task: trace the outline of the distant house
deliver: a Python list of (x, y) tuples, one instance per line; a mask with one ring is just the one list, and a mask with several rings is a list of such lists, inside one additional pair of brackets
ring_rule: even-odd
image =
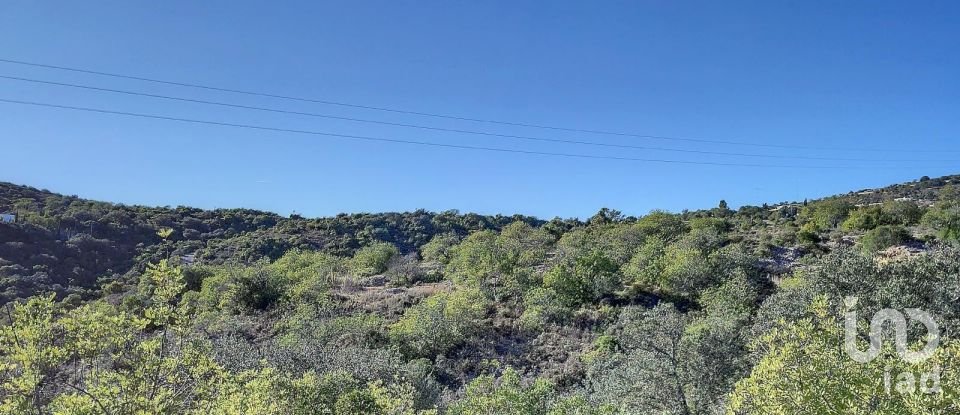
[(12, 223), (16, 222), (16, 216), (17, 215), (13, 214), (3, 213), (5, 214), (0, 214), (0, 223)]

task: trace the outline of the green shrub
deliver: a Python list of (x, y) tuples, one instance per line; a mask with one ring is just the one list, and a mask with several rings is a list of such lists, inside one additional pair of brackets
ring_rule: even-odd
[(453, 292), (434, 294), (408, 309), (398, 321), (389, 327), (389, 336), (401, 349), (406, 355), (429, 358), (447, 353), (451, 349), (466, 342), (480, 330), (480, 320), (486, 315), (487, 301), (478, 289), (461, 288)]
[(528, 386), (522, 385), (519, 374), (511, 368), (507, 368), (499, 379), (489, 375), (482, 375), (473, 380), (466, 388), (465, 396), (450, 407), (448, 413), (452, 415), (509, 414), (529, 415), (547, 414), (555, 393), (553, 386), (544, 380), (538, 380)]
[(662, 259), (666, 249), (666, 245), (665, 241), (658, 237), (650, 237), (645, 243), (633, 256), (628, 263), (623, 268), (623, 273), (631, 287), (632, 291), (657, 291), (660, 287), (660, 282), (663, 269), (663, 263)]
[(901, 244), (911, 239), (911, 235), (907, 230), (900, 226), (892, 225), (882, 225), (868, 232), (861, 238), (860, 243), (862, 249), (868, 252), (874, 252), (885, 249), (889, 247)]
[(456, 234), (450, 233), (445, 233), (434, 236), (427, 244), (422, 246), (420, 251), (422, 259), (426, 261), (435, 261), (444, 264), (449, 263), (452, 248), (461, 240)]
[(522, 328), (533, 331), (542, 330), (545, 324), (556, 323), (562, 323), (568, 320), (572, 314), (572, 310), (566, 306), (560, 297), (554, 290), (545, 288), (535, 288), (526, 293), (524, 300), (524, 310), (520, 318), (519, 323)]
[(828, 199), (812, 203), (802, 209), (800, 216), (808, 223), (811, 223), (818, 230), (826, 230), (834, 228), (843, 222), (854, 207), (852, 204), (840, 199)]
[(918, 206), (916, 202), (908, 200), (893, 201), (884, 202), (881, 207), (882, 212), (889, 224), (899, 224), (905, 226), (910, 226), (918, 223), (923, 215), (923, 209)]
[(841, 228), (846, 231), (859, 230), (866, 231), (871, 230), (882, 224), (884, 220), (880, 206), (867, 206), (853, 210), (845, 221), (842, 223)]
[(942, 203), (938, 203), (925, 214), (922, 218), (922, 223), (934, 229), (941, 240), (950, 241), (960, 241), (960, 206), (951, 204)]
[(616, 291), (621, 287), (621, 283), (617, 265), (598, 250), (575, 258), (572, 263), (562, 263), (556, 266), (546, 273), (543, 278), (544, 286), (555, 291), (566, 305), (573, 307), (599, 299)]
[(500, 234), (490, 231), (474, 232), (451, 250), (451, 258), (446, 268), (448, 277), (458, 284), (479, 289), (489, 298), (499, 300), (505, 297), (518, 297), (525, 291), (534, 286), (535, 267), (546, 259), (547, 249), (553, 241), (553, 236), (541, 229), (536, 229), (523, 222), (514, 222), (506, 227)]
[(656, 236), (667, 241), (670, 241), (680, 236), (687, 230), (679, 215), (672, 214), (664, 211), (654, 210), (647, 215), (640, 218), (634, 226), (643, 232), (646, 236)]
[(383, 242), (370, 245), (360, 249), (356, 253), (350, 261), (350, 269), (352, 274), (359, 277), (364, 277), (383, 273), (387, 268), (389, 261), (399, 253), (396, 247), (390, 243)]

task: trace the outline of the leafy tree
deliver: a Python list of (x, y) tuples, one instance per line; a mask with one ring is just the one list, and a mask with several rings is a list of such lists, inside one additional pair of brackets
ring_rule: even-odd
[(613, 413), (609, 408), (599, 408), (591, 405), (582, 398), (575, 396), (559, 400), (553, 385), (541, 379), (535, 381), (528, 385), (523, 384), (518, 373), (513, 368), (507, 368), (498, 379), (490, 375), (480, 375), (467, 386), (465, 396), (450, 407), (447, 413), (455, 415), (507, 414), (526, 415), (549, 415), (572, 414), (587, 415)]
[(849, 231), (854, 230), (871, 230), (882, 224), (884, 221), (883, 213), (879, 206), (868, 206), (852, 210), (849, 216), (841, 225), (842, 229)]
[(666, 241), (670, 242), (684, 233), (686, 229), (682, 219), (677, 215), (663, 211), (655, 210), (640, 218), (635, 225), (640, 231), (649, 236), (656, 236)]
[(102, 411), (108, 413), (143, 413), (186, 412), (194, 401), (206, 399), (222, 370), (210, 359), (207, 343), (190, 337), (188, 327), (191, 317), (188, 310), (180, 305), (178, 299), (185, 286), (181, 271), (163, 261), (150, 267), (144, 277), (150, 281), (148, 304), (144, 311), (146, 322), (140, 327), (154, 327), (155, 331), (140, 341), (120, 346), (108, 353), (113, 365), (92, 370), (84, 384), (76, 389), (76, 393), (62, 395), (52, 403), (55, 412), (86, 413)]
[(599, 361), (591, 369), (591, 383), (592, 399), (604, 405), (613, 406), (621, 413), (691, 414), (691, 403), (688, 396), (688, 387), (693, 375), (686, 371), (684, 350), (682, 343), (684, 329), (689, 319), (668, 303), (648, 310), (631, 307), (623, 309), (618, 326), (622, 331), (615, 336), (622, 351)]
[(0, 329), (0, 355), (0, 368), (4, 381), (1, 386), (3, 400), (0, 406), (0, 413), (25, 413), (38, 412), (47, 405), (41, 392), (55, 374), (55, 370), (68, 360), (70, 353), (69, 348), (62, 344), (60, 333), (64, 330), (55, 321), (58, 313), (52, 296), (32, 298), (24, 304), (15, 306), (12, 312), (8, 309), (10, 324)]
[(587, 224), (592, 226), (603, 225), (607, 225), (623, 221), (624, 218), (621, 211), (604, 207), (600, 209), (597, 213), (588, 220)]
[(911, 239), (911, 235), (907, 230), (900, 226), (888, 225), (882, 225), (866, 233), (860, 240), (861, 247), (868, 252), (875, 252), (893, 246), (901, 244)]
[(448, 263), (451, 258), (451, 251), (454, 246), (460, 242), (460, 238), (455, 234), (451, 233), (443, 233), (435, 236), (426, 244), (421, 249), (421, 257), (426, 261), (435, 261), (444, 264)]
[(453, 249), (451, 259), (447, 267), (447, 273), (454, 282), (466, 286), (478, 288), (486, 295), (496, 301), (508, 296), (517, 297), (535, 285), (535, 267), (545, 259), (548, 247), (553, 241), (552, 235), (541, 229), (535, 229), (524, 223), (518, 222), (506, 227), (500, 235), (490, 231), (474, 232)]
[(844, 199), (834, 198), (832, 199), (827, 199), (812, 203), (804, 207), (801, 212), (801, 218), (812, 224), (817, 230), (828, 230), (836, 227), (844, 221), (849, 213), (855, 207)]
[(905, 226), (917, 225), (924, 214), (923, 210), (918, 206), (916, 202), (908, 200), (892, 200), (884, 202), (881, 206), (882, 213), (890, 224), (897, 224)]
[(960, 240), (960, 196), (957, 195), (958, 192), (952, 187), (948, 187), (941, 192), (940, 199), (937, 203), (932, 206), (922, 218), (922, 223), (933, 228), (940, 239), (950, 241), (956, 241)]
[(576, 258), (570, 263), (561, 263), (545, 274), (543, 278), (544, 286), (554, 291), (565, 304), (572, 307), (597, 300), (613, 293), (621, 287), (620, 278), (617, 265), (599, 251), (594, 251)]
[(358, 250), (350, 262), (350, 269), (354, 275), (363, 277), (383, 273), (387, 268), (389, 261), (399, 253), (396, 247), (389, 243), (375, 243)]
[[(885, 413), (908, 414), (947, 413), (958, 410), (957, 401), (943, 398), (956, 392), (959, 380), (956, 370), (960, 359), (960, 347), (953, 340), (938, 348), (932, 359), (914, 364), (904, 363), (888, 343), (877, 358), (867, 363), (859, 363), (845, 354), (843, 325), (832, 311), (827, 297), (819, 297), (811, 306), (808, 316), (791, 323), (782, 323), (781, 327), (761, 337), (754, 347), (761, 358), (747, 378), (739, 382), (730, 399), (728, 414), (763, 414), (826, 413), (862, 414)], [(941, 375), (940, 382), (945, 394), (926, 394), (912, 391), (908, 393), (888, 392), (884, 390), (884, 375), (889, 370), (896, 378), (892, 382), (898, 382), (900, 374), (938, 371)]]
[(623, 268), (623, 274), (630, 285), (631, 291), (659, 291), (662, 287), (662, 283), (661, 279), (664, 269), (664, 263), (663, 259), (667, 246), (666, 242), (662, 239), (658, 237), (650, 237), (644, 244), (633, 256), (628, 263)]
[(462, 288), (450, 293), (439, 293), (428, 297), (416, 305), (406, 310), (400, 320), (389, 327), (389, 334), (392, 340), (397, 343), (407, 355), (430, 358), (444, 354), (453, 348), (466, 342), (480, 330), (481, 326), (479, 320), (486, 315), (487, 300), (477, 289)]

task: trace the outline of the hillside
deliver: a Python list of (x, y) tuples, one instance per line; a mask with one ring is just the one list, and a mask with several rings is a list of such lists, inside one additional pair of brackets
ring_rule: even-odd
[[(93, 201), (9, 183), (0, 183), (0, 212), (17, 214), (18, 221), (13, 224), (0, 222), (0, 302), (50, 290), (64, 295), (71, 293), (86, 295), (98, 286), (98, 281), (115, 281), (134, 276), (144, 269), (145, 264), (167, 257), (178, 259), (186, 258), (210, 264), (220, 264), (231, 261), (252, 262), (262, 258), (277, 259), (290, 249), (318, 250), (338, 255), (350, 255), (357, 249), (375, 242), (389, 242), (405, 253), (413, 252), (437, 234), (450, 233), (463, 236), (473, 231), (487, 229), (497, 230), (514, 221), (522, 221), (536, 226), (544, 223), (536, 218), (517, 215), (508, 217), (461, 214), (455, 211), (436, 213), (421, 211), (403, 213), (347, 214), (318, 219), (286, 218), (272, 213), (245, 209), (204, 210), (184, 207), (177, 208), (132, 206)], [(156, 235), (159, 229), (172, 229), (171, 235), (163, 241)]]
[[(874, 401), (884, 370), (944, 370), (939, 384), (953, 397), (960, 388), (960, 345), (953, 339), (960, 325), (960, 308), (954, 296), (960, 289), (960, 195), (951, 185), (956, 175), (794, 203), (730, 208), (722, 201), (713, 209), (628, 217), (606, 207), (586, 221), (424, 212), (341, 215), (312, 219), (255, 211), (127, 206), (91, 201), (7, 183), (0, 186), (0, 210), (16, 213), (17, 223), (0, 224), (0, 275), (7, 312), (0, 335), (0, 396), (10, 413), (113, 413), (558, 414), (666, 413), (671, 414), (841, 412), (869, 406), (881, 413), (915, 413), (917, 402), (953, 413), (960, 408), (958, 400), (930, 395)], [(864, 316), (883, 308), (919, 308), (936, 315), (943, 335), (935, 360), (907, 367), (885, 348), (876, 365), (856, 365), (842, 353), (843, 298), (856, 296)]]
[[(450, 233), (463, 237), (471, 232), (484, 229), (497, 230), (514, 221), (522, 221), (534, 226), (549, 225), (548, 229), (557, 236), (584, 223), (576, 220), (555, 219), (549, 223), (536, 218), (520, 216), (487, 216), (450, 211), (439, 213), (421, 211), (401, 213), (343, 214), (327, 218), (282, 217), (273, 213), (244, 209), (220, 209), (211, 211), (184, 207), (177, 208), (130, 206), (88, 200), (24, 186), (0, 182), (0, 212), (17, 214), (16, 224), (0, 224), (0, 294), (0, 302), (50, 290), (65, 295), (71, 293), (86, 295), (101, 282), (128, 279), (144, 269), (145, 264), (169, 257), (214, 264), (236, 261), (248, 263), (264, 258), (275, 260), (291, 249), (317, 250), (343, 256), (376, 242), (390, 242), (403, 253), (415, 252), (436, 235)], [(874, 189), (866, 189), (828, 198), (841, 200), (857, 206), (894, 200), (910, 200), (927, 207), (936, 200), (941, 188), (960, 176), (948, 176)], [(778, 212), (772, 215), (755, 206), (745, 206), (730, 214), (735, 220), (789, 218), (799, 212), (796, 208), (802, 203), (769, 204), (765, 210)], [(755, 243), (778, 232), (767, 222), (752, 221), (735, 229), (737, 233)], [(166, 241), (157, 236), (158, 229), (173, 229)], [(704, 211), (683, 212), (686, 218), (711, 214)], [(618, 218), (629, 222), (636, 218)]]

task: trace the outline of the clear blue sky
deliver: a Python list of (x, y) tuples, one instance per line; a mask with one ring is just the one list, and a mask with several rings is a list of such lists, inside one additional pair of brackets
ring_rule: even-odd
[(960, 126), (960, 3), (950, 1), (644, 2), (264, 1), (62, 1), (6, 0), (0, 8), (0, 58), (27, 61), (264, 92), (467, 117), (645, 134), (812, 147), (902, 149), (894, 152), (798, 150), (642, 139), (480, 124), (210, 92), (0, 63), (0, 74), (353, 117), (553, 138), (698, 150), (818, 157), (940, 160), (927, 162), (875, 162), (783, 160), (517, 141), (205, 106), (0, 80), (0, 98), (26, 100), (279, 127), (524, 150), (711, 162), (862, 167), (855, 169), (757, 168), (561, 158), (362, 142), (0, 104), (0, 179), (90, 198), (131, 204), (245, 207), (316, 216), (365, 211), (447, 210), (585, 218), (605, 205), (637, 216), (655, 208), (675, 210), (711, 207), (724, 198), (733, 206), (799, 199), (960, 172)]

